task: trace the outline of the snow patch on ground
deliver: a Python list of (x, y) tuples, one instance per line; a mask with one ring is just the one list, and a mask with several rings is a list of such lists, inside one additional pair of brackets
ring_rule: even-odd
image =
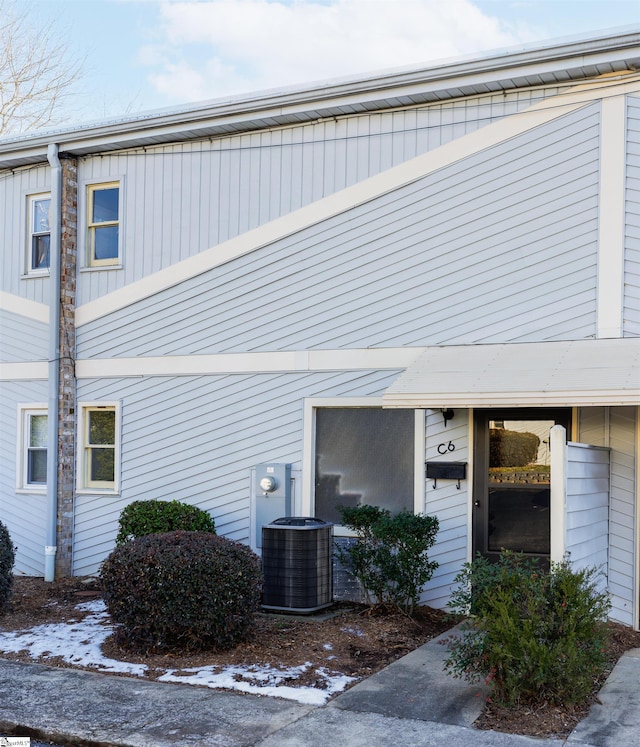
[[(26, 630), (10, 632), (0, 632), (0, 653), (26, 652), (32, 659), (47, 658), (56, 659), (68, 664), (88, 668), (101, 672), (127, 674), (142, 677), (147, 673), (148, 666), (111, 659), (103, 656), (101, 649), (102, 644), (114, 630), (102, 599), (77, 605), (77, 610), (89, 613), (82, 621), (41, 625)], [(323, 669), (315, 670), (318, 687), (296, 687), (291, 684), (309, 672), (310, 663), (293, 668), (280, 668), (269, 666), (237, 666), (223, 667), (211, 666), (180, 670), (169, 669), (157, 679), (161, 682), (169, 682), (235, 690), (242, 692), (283, 698), (309, 705), (322, 705), (334, 694), (343, 690), (355, 678)]]

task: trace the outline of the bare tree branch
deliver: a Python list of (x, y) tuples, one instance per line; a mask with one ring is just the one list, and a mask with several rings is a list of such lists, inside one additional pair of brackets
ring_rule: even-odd
[(48, 29), (34, 23), (34, 16), (29, 13), (28, 6), (22, 4), (19, 12), (15, 0), (0, 0), (0, 135), (17, 134), (56, 123), (56, 114), (65, 98), (70, 95), (74, 83), (78, 81), (81, 71), (81, 62), (70, 57), (69, 43), (55, 35), (52, 29)]

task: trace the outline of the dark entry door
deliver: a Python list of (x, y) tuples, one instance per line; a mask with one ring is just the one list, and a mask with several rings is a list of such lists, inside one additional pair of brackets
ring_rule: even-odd
[(548, 559), (550, 552), (550, 428), (558, 424), (570, 429), (570, 410), (524, 409), (475, 411), (475, 441), (473, 496), (473, 540), (474, 556), (478, 551), (486, 557), (496, 559), (502, 550), (506, 549)]

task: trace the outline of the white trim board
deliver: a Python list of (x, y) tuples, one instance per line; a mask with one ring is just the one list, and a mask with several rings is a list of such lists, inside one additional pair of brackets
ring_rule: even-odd
[(49, 322), (49, 307), (44, 304), (26, 299), (16, 295), (8, 293), (4, 291), (0, 291), (0, 310), (5, 311), (46, 324)]
[(36, 362), (26, 362), (0, 363), (0, 381), (6, 381), (43, 380), (47, 381), (49, 372), (49, 364), (45, 361), (40, 361)]
[(404, 369), (412, 363), (425, 348), (382, 348), (378, 349), (349, 349), (219, 354), (214, 355), (170, 356), (77, 360), (76, 365), (76, 375), (78, 379), (94, 379), (154, 376), (179, 376), (229, 374), (357, 370)]
[(202, 252), (81, 306), (76, 309), (76, 326), (81, 326), (120, 310), (194, 277), (351, 209), (408, 184), (438, 170), (567, 114), (597, 100), (633, 92), (640, 92), (640, 76), (634, 76), (633, 80), (622, 83), (618, 80), (605, 80), (578, 86), (572, 91), (545, 99), (524, 111), (511, 115), (365, 180)]

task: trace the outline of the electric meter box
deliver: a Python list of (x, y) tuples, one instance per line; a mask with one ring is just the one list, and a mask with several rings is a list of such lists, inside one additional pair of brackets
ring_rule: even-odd
[(256, 547), (262, 548), (262, 527), (271, 523), (280, 517), (291, 516), (291, 464), (267, 463), (254, 466), (253, 471), (253, 498), (255, 502), (256, 530)]

